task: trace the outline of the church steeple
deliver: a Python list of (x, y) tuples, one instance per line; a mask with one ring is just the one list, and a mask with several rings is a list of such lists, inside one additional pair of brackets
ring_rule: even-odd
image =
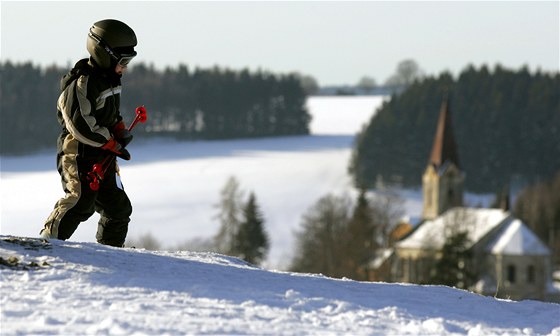
[(449, 99), (447, 96), (443, 101), (440, 109), (438, 123), (431, 152), (426, 169), (422, 177), (423, 185), (424, 204), (423, 215), (424, 219), (433, 219), (452, 207), (462, 206), (463, 200), (463, 196), (464, 174), (460, 168), (458, 151), (453, 132), (449, 103)]
[(452, 127), (451, 116), (449, 108), (449, 99), (447, 96), (442, 103), (440, 110), (437, 128), (429, 161), (429, 163), (434, 165), (436, 169), (438, 169), (447, 162), (455, 164), (460, 169), (457, 147), (455, 141)]

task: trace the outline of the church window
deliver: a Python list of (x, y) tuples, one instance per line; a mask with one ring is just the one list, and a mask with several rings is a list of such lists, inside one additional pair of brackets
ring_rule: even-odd
[(507, 266), (506, 273), (506, 278), (509, 283), (514, 284), (516, 281), (516, 269), (515, 265), (511, 265), (511, 264)]

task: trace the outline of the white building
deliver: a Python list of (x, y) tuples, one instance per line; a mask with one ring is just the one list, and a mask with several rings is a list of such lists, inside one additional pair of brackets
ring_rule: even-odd
[(509, 202), (504, 202), (504, 209), (467, 208), (462, 206), (463, 199), (465, 175), (460, 166), (458, 153), (454, 138), (448, 101), (444, 101), (441, 108), (432, 150), (427, 167), (422, 177), (424, 202), (423, 213), (423, 221), (403, 238), (395, 244), (391, 257), (386, 259), (384, 266), (391, 269), (389, 278), (375, 280), (417, 283), (430, 283), (434, 276), (436, 263), (443, 258), (442, 249), (453, 235), (463, 233), (465, 238), (465, 250), (469, 256), (459, 264), (469, 276), (460, 286), (481, 294), (518, 300), (525, 299), (558, 300), (552, 296), (559, 294), (552, 292), (550, 262), (551, 252), (527, 226), (509, 212)]

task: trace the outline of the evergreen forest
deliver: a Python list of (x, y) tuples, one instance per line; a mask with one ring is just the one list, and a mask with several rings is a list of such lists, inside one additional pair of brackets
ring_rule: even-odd
[(560, 73), (530, 73), (525, 67), (516, 72), (497, 65), (492, 70), (485, 66), (478, 68), (469, 65), (455, 78), (446, 71), (437, 76), (417, 79), (402, 92), (384, 103), (356, 138), (349, 170), (357, 187), (373, 187), (381, 183), (402, 185), (408, 187), (417, 187), (421, 185), (421, 177), (427, 164), (433, 141), (441, 104), (445, 99), (449, 99), (454, 134), (456, 139), (461, 169), (466, 173), (466, 190), (474, 192), (493, 193), (508, 186), (512, 190), (550, 178), (560, 169)]
[[(182, 139), (225, 139), (309, 134), (310, 116), (305, 108), (306, 94), (302, 87), (300, 77), (296, 74), (274, 74), (262, 71), (251, 72), (247, 70), (236, 71), (217, 67), (191, 70), (185, 65), (160, 71), (141, 63), (130, 68), (123, 78), (123, 91), (121, 99), (121, 113), (126, 121), (132, 121), (135, 108), (144, 104), (148, 110), (148, 121), (145, 127), (138, 127), (134, 132), (141, 132), (159, 136), (170, 136)], [(48, 147), (54, 147), (60, 129), (56, 116), (56, 103), (60, 90), (60, 78), (70, 70), (53, 67), (42, 69), (29, 63), (15, 64), (9, 62), (0, 63), (0, 109), (3, 117), (0, 126), (0, 154), (26, 154)]]

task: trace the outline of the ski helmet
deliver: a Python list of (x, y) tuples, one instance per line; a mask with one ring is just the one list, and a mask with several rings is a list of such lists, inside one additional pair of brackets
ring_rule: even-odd
[(117, 63), (126, 66), (131, 59), (137, 55), (134, 48), (137, 44), (136, 36), (133, 30), (127, 25), (120, 21), (112, 19), (106, 19), (94, 23), (89, 32), (87, 42), (87, 50), (97, 65), (104, 69), (108, 69), (114, 67)]

